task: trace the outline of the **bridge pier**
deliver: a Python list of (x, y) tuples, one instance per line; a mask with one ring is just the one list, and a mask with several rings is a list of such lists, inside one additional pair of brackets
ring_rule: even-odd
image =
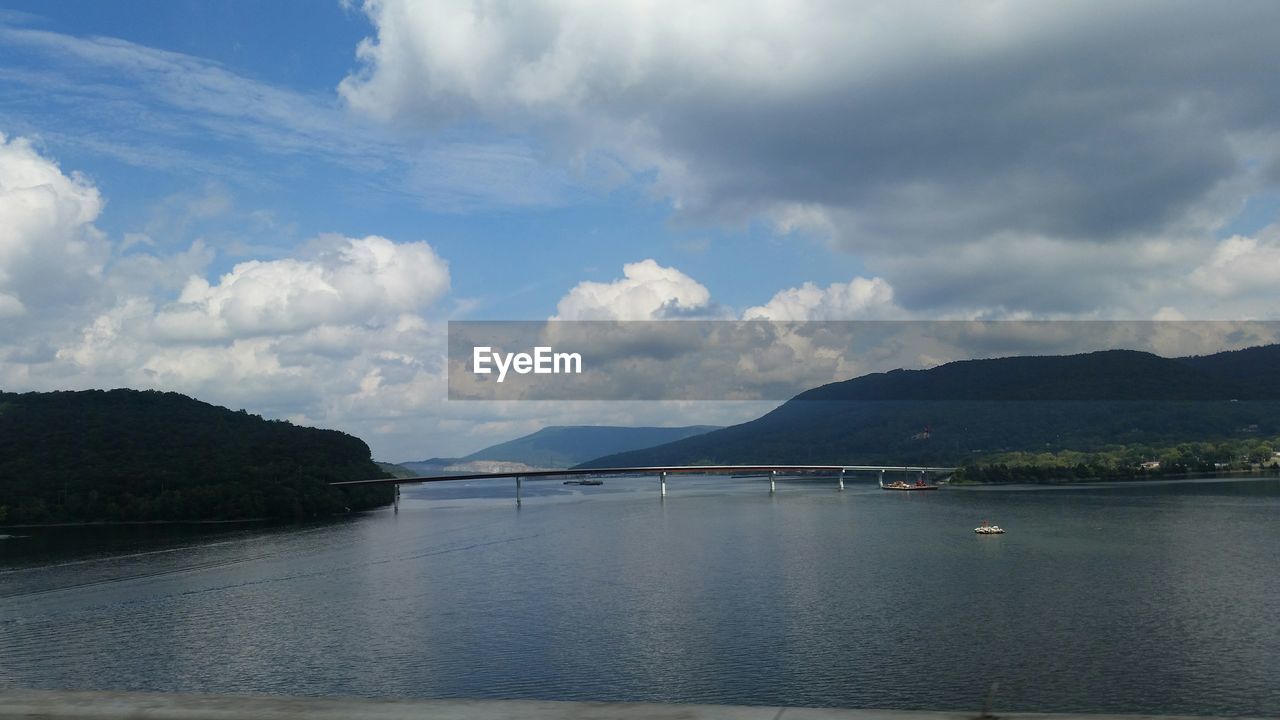
[(516, 495), (517, 507), (522, 505), (522, 476), (515, 476), (516, 491)]
[(660, 497), (665, 498), (667, 494), (667, 488), (666, 483), (667, 471), (660, 471)]
[(839, 474), (838, 487), (841, 492), (845, 489), (845, 471), (842, 467)]
[(776, 489), (776, 480), (777, 470), (770, 470), (770, 492), (771, 494), (775, 493)]

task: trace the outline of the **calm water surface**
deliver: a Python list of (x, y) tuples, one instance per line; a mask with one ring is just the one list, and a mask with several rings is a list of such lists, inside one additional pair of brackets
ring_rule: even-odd
[[(25, 537), (0, 539), (0, 687), (79, 688), (399, 697), (543, 698), (974, 710), (997, 680), (996, 710), (1278, 715), (1280, 707), (1280, 480), (1210, 481), (1080, 488), (947, 489), (927, 494), (890, 493), (859, 483), (840, 494), (830, 482), (783, 484), (772, 497), (761, 480), (676, 478), (664, 503), (652, 479), (611, 479), (600, 489), (527, 482), (525, 506), (517, 511), (508, 482), (408, 488), (400, 508), (306, 527), (237, 526), (8, 529)], [(971, 530), (983, 518), (1008, 528), (1005, 536), (977, 537)]]

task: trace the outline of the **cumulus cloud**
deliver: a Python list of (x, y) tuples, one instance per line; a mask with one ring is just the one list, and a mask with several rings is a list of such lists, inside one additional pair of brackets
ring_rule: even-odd
[(386, 424), (401, 424), (406, 442), (414, 429), (440, 420), (431, 411), (444, 397), (442, 330), (420, 316), (403, 316), (383, 325), (327, 325), (292, 334), (238, 338), (217, 342), (156, 341), (149, 329), (158, 311), (154, 303), (141, 298), (124, 301), (87, 322), (79, 337), (63, 342), (52, 361), (25, 365), (25, 386), (38, 389), (123, 386), (177, 391), (214, 403), (317, 426), (338, 428), (365, 438), (378, 452), (392, 451), (376, 430)]
[(183, 289), (177, 303), (156, 315), (156, 329), (160, 336), (171, 339), (194, 340), (290, 334), (327, 324), (359, 324), (420, 310), (444, 294), (450, 285), (447, 265), (426, 242), (398, 244), (376, 235), (363, 238), (328, 239), (314, 260), (289, 259), (240, 263), (213, 285), (199, 276), (191, 278)]
[[(437, 425), (439, 404), (444, 399), (444, 323), (430, 319), (430, 302), (447, 281), (447, 275), (419, 277), (431, 290), (407, 289), (407, 274), (427, 268), (443, 274), (443, 260), (414, 244), (398, 245), (382, 238), (349, 239), (311, 260), (292, 259), (259, 263), (247, 271), (242, 265), (215, 284), (191, 281), (186, 304), (139, 296), (123, 297), (83, 323), (79, 332), (62, 338), (52, 357), (22, 364), (0, 362), (0, 374), (18, 378), (23, 386), (34, 389), (124, 386), (178, 391), (211, 402), (306, 424), (342, 429), (366, 439), (379, 452), (397, 456), (414, 443), (415, 429)], [(405, 263), (397, 269), (382, 267), (365, 253)], [(370, 286), (355, 291), (345, 284), (358, 276)], [(261, 287), (268, 280), (279, 284), (275, 296)], [(257, 266), (274, 264), (269, 272), (256, 276)], [(334, 293), (348, 305), (339, 307), (329, 295)], [(272, 311), (263, 310), (274, 302), (281, 304)]]
[(1192, 271), (1190, 277), (1194, 286), (1218, 298), (1248, 297), (1260, 294), (1274, 296), (1280, 284), (1280, 225), (1272, 225), (1254, 237), (1235, 235), (1219, 242), (1206, 262)]
[[(438, 303), (450, 286), (450, 267), (429, 244), (377, 237), (321, 236), (278, 257), (241, 262), (219, 277), (207, 275), (217, 253), (201, 240), (171, 255), (154, 254), (165, 242), (126, 233), (114, 243), (93, 226), (106, 202), (89, 178), (64, 170), (25, 140), (4, 139), (0, 144), (0, 219), (0, 388), (10, 391), (126, 387), (179, 391), (211, 402), (305, 424), (340, 428), (366, 439), (381, 458), (405, 459), (480, 447), (553, 422), (569, 424), (614, 413), (611, 421), (658, 425), (678, 415), (668, 405), (603, 407), (598, 403), (563, 403), (551, 410), (539, 404), (445, 404), (445, 330)], [(632, 267), (612, 296), (621, 312), (661, 316), (666, 312), (697, 312), (709, 306), (709, 291), (679, 271), (649, 262)], [(761, 407), (705, 407), (703, 415), (723, 422), (744, 420), (761, 412)]]
[(265, 415), (347, 430), (388, 451), (378, 428), (435, 422), (420, 416), (444, 397), (443, 323), (430, 319), (432, 305), (449, 289), (449, 266), (426, 242), (400, 243), (381, 237), (350, 238), (333, 236), (319, 238), (289, 258), (241, 263), (212, 283), (198, 274), (188, 280), (175, 301), (154, 294), (120, 293), (112, 304), (84, 322), (77, 335), (62, 341), (53, 360), (30, 368), (54, 386), (125, 386), (174, 390), (231, 407), (247, 407)]
[[(1270, 78), (1280, 56), (1272, 37), (1280, 22), (1280, 5), (1242, 2), (1227, 7), (1136, 0), (1107, 4), (990, 2), (977, 6), (930, 0), (894, 3), (646, 2), (595, 3), (564, 0), (414, 3), (407, 0), (368, 0), (364, 6), (378, 33), (360, 45), (361, 66), (339, 89), (351, 107), (407, 127), (478, 121), (544, 138), (570, 163), (610, 160), (670, 199), (683, 217), (736, 224), (763, 217), (783, 231), (811, 231), (867, 258), (866, 266), (897, 288), (901, 305), (920, 310), (996, 305), (1010, 312), (1104, 313), (1132, 295), (1130, 274), (1106, 272), (1094, 282), (1051, 287), (1055, 308), (1043, 294), (994, 293), (983, 271), (1014, 279), (1032, 263), (1025, 255), (981, 251), (1002, 243), (1136, 247), (1163, 240), (1192, 245), (1202, 243), (1251, 196), (1274, 188), (1280, 180), (1280, 86)], [(911, 259), (952, 250), (983, 261), (952, 269), (952, 277), (975, 274), (946, 293), (922, 292), (905, 269)]]
[(712, 306), (709, 289), (676, 268), (661, 266), (651, 258), (642, 261), (623, 265), (623, 278), (607, 283), (584, 281), (572, 288), (557, 304), (557, 313), (551, 320), (657, 320), (699, 316), (706, 317), (719, 311)]
[(743, 314), (743, 319), (783, 321), (876, 319), (902, 314), (894, 303), (893, 287), (881, 277), (869, 278), (858, 277), (847, 283), (834, 283), (823, 289), (807, 281), (800, 287), (780, 291), (765, 305), (748, 308)]
[(107, 254), (107, 247), (101, 233), (92, 225), (104, 206), (99, 192), (87, 178), (77, 173), (64, 174), (56, 163), (42, 156), (27, 139), (20, 138), (8, 139), (0, 133), (0, 318), (21, 316), (44, 308), (82, 301), (96, 289)]
[(158, 244), (128, 234), (114, 243), (94, 226), (106, 201), (88, 177), (63, 170), (26, 140), (0, 137), (0, 376), (0, 387), (7, 391), (123, 387), (179, 391), (211, 402), (352, 432), (387, 450), (385, 434), (412, 443), (412, 430), (382, 433), (385, 428), (433, 426), (440, 419), (421, 416), (444, 398), (443, 321), (432, 318), (434, 304), (449, 290), (449, 264), (426, 242), (398, 242), (382, 237), (322, 236), (278, 259), (243, 262), (212, 282), (204, 277), (215, 253), (200, 240), (181, 253), (152, 254)]

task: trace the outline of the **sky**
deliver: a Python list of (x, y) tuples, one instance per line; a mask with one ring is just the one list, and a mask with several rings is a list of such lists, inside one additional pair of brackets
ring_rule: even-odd
[[(466, 402), (446, 400), (446, 323), (461, 320), (657, 320), (671, 318), (803, 320), (1277, 320), (1280, 279), (1280, 6), (1273, 2), (774, 1), (372, 0), (365, 2), (126, 0), (108, 3), (7, 0), (0, 9), (0, 389), (11, 391), (128, 387), (178, 391), (220, 405), (356, 434), (384, 461), (458, 455), (553, 424), (725, 424), (753, 418), (772, 403)], [(923, 367), (951, 358), (917, 352), (900, 363)]]

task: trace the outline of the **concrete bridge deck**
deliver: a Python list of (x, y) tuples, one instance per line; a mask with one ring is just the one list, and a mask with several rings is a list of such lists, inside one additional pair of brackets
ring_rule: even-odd
[(226, 696), (135, 693), (9, 690), (0, 692), (0, 720), (295, 720), (604, 720), (997, 720), (1141, 720), (1145, 718), (1168, 720), (1194, 720), (1187, 716), (1056, 714), (1019, 713), (984, 715), (974, 712), (940, 712), (646, 703), (566, 702), (519, 700), (371, 700), (365, 699)]

